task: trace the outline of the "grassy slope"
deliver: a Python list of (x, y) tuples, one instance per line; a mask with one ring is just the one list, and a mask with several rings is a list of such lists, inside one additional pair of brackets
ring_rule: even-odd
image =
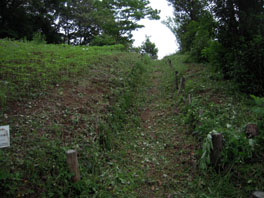
[[(150, 59), (131, 53), (122, 52), (122, 46), (102, 47), (78, 47), (59, 45), (41, 45), (0, 40), (0, 124), (11, 126), (11, 147), (0, 150), (1, 169), (0, 174), (0, 189), (2, 197), (247, 197), (255, 189), (261, 190), (264, 172), (263, 165), (259, 160), (261, 155), (256, 155), (254, 162), (248, 156), (248, 140), (243, 136), (239, 135), (247, 123), (256, 121), (256, 117), (250, 110), (248, 98), (235, 91), (232, 83), (222, 82), (220, 77), (201, 65), (191, 64), (184, 64), (185, 56), (175, 55), (154, 63)], [(222, 171), (219, 175), (204, 161), (199, 160), (203, 153), (198, 152), (210, 132), (214, 130), (225, 134), (229, 143), (231, 138), (228, 151), (231, 155), (221, 161)], [(66, 165), (65, 151), (71, 148), (78, 149), (82, 181), (73, 185)], [(186, 93), (191, 94), (192, 101), (189, 106), (182, 96), (177, 95), (175, 89), (175, 70), (186, 77)], [(207, 172), (200, 171), (199, 163), (206, 167)], [(240, 156), (233, 164), (228, 164), (235, 156)], [(168, 58), (172, 59), (172, 67), (166, 63)], [(229, 134), (238, 134), (238, 138), (234, 138)]]
[[(122, 52), (122, 46), (102, 47), (91, 47), (85, 48), (60, 45), (38, 45), (31, 43), (12, 42), (1, 40), (0, 45), (1, 49), (0, 72), (2, 101), (0, 113), (0, 125), (11, 125), (11, 147), (0, 150), (1, 167), (0, 174), (1, 186), (0, 184), (1, 197), (74, 197), (79, 196), (110, 197), (115, 196), (123, 197), (134, 185), (125, 185), (136, 173), (123, 167), (118, 167), (115, 158), (119, 158), (120, 154), (114, 151), (119, 149), (127, 123), (137, 125), (137, 114), (132, 107), (136, 105), (136, 94), (141, 84), (144, 71), (151, 61), (146, 57), (141, 57), (136, 54)], [(78, 149), (82, 181), (73, 185), (65, 161), (65, 151), (71, 148)]]
[(28, 43), (18, 42), (12, 42), (5, 40), (0, 40), (0, 65), (1, 67), (0, 72), (1, 76), (0, 87), (0, 103), (4, 104), (9, 101), (17, 100), (22, 97), (34, 97), (43, 94), (42, 91), (53, 85), (69, 80), (70, 81), (78, 76), (87, 75), (93, 68), (96, 68), (96, 64), (101, 61), (101, 56), (112, 55), (119, 52), (124, 49), (121, 45), (112, 47), (78, 47), (63, 45), (45, 45), (43, 44), (39, 45), (32, 42)]
[[(247, 139), (244, 132), (245, 126), (249, 123), (256, 123), (258, 119), (256, 115), (252, 111), (253, 100), (237, 91), (236, 86), (231, 82), (222, 80), (220, 73), (211, 72), (209, 67), (205, 65), (200, 65), (191, 63), (183, 64), (184, 56), (177, 55), (169, 57), (172, 61), (174, 68), (179, 71), (179, 61), (185, 66), (186, 70), (179, 73), (186, 78), (186, 95), (190, 94), (192, 103), (188, 105), (187, 98), (176, 96), (176, 110), (178, 113), (178, 119), (180, 124), (189, 135), (194, 136), (201, 146), (198, 155), (200, 170), (204, 170), (194, 183), (197, 186), (196, 191), (196, 197), (248, 197), (255, 190), (263, 190), (264, 181), (263, 178), (264, 174), (263, 155), (263, 144), (255, 145), (255, 150), (251, 143), (259, 140), (251, 140)], [(209, 156), (210, 146), (207, 141), (210, 133), (219, 132), (223, 134), (224, 138), (224, 149), (220, 160), (220, 164), (217, 169), (218, 175), (215, 171), (208, 163), (206, 157), (200, 159), (201, 155)], [(173, 78), (173, 73), (170, 77)]]

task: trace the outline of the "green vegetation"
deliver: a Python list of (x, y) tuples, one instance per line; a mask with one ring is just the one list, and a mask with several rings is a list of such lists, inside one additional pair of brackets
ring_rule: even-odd
[(157, 59), (158, 58), (157, 53), (158, 55), (158, 49), (156, 47), (155, 43), (153, 43), (151, 42), (149, 37), (146, 37), (146, 39), (142, 44), (140, 48), (140, 53), (144, 55), (145, 55), (145, 54), (149, 56), (153, 59)]
[[(179, 107), (181, 111), (182, 124), (186, 127), (188, 134), (195, 136), (201, 146), (199, 158), (201, 176), (197, 181), (197, 189), (201, 190), (197, 193), (197, 197), (249, 197), (253, 190), (263, 190), (263, 121), (263, 92), (264, 88), (263, 77), (263, 30), (264, 6), (263, 1), (229, 0), (216, 0), (208, 1), (198, 0), (190, 1), (168, 0), (175, 9), (174, 17), (165, 22), (175, 35), (180, 45), (180, 53), (185, 54), (189, 68), (182, 74), (187, 78), (186, 89), (192, 99), (190, 104), (186, 105), (186, 97), (177, 97)], [(212, 166), (211, 155), (213, 147), (212, 138), (215, 133), (221, 133), (224, 139), (223, 150), (216, 166)], [(245, 133), (247, 124), (255, 124), (258, 129), (258, 136), (249, 138)], [(171, 61), (179, 56), (171, 56)], [(244, 95), (241, 91), (249, 95)]]
[[(161, 61), (153, 61), (150, 57), (126, 51), (123, 45), (81, 47), (65, 45), (47, 45), (39, 35), (31, 42), (0, 40), (1, 65), (0, 72), (1, 88), (0, 121), (1, 125), (11, 125), (11, 147), (0, 149), (1, 168), (0, 173), (0, 190), (3, 197), (142, 197), (237, 197), (246, 198), (255, 190), (263, 190), (263, 145), (264, 141), (263, 120), (263, 98), (241, 94), (233, 81), (222, 81), (222, 73), (211, 70), (207, 65), (191, 63), (188, 55), (175, 55), (165, 58)], [(77, 149), (81, 175), (81, 181), (72, 183), (72, 176), (67, 166), (65, 152), (69, 149)], [(211, 164), (212, 134), (217, 132), (224, 136), (223, 150), (216, 166)], [(186, 77), (185, 95), (178, 95), (175, 84), (175, 71), (178, 71), (178, 77)], [(248, 139), (245, 133), (245, 126), (251, 122), (259, 127), (258, 136)], [(189, 93), (191, 97), (191, 102), (187, 97)]]
[[(98, 47), (85, 47), (58, 45), (49, 45), (1, 40), (1, 94), (2, 99), (0, 117), (1, 125), (11, 125), (11, 147), (0, 150), (1, 169), (0, 174), (0, 189), (2, 197), (103, 197), (133, 197), (132, 191), (138, 184), (139, 169), (130, 170), (122, 162), (121, 142), (129, 137), (127, 131), (137, 126), (138, 120), (136, 108), (138, 91), (144, 82), (144, 74), (151, 63), (149, 57), (142, 57), (137, 54), (122, 52), (124, 46)], [(72, 183), (70, 174), (67, 167), (65, 151), (71, 148), (77, 149), (79, 153), (79, 161), (82, 179), (77, 183)]]
[[(264, 142), (263, 53), (263, 13), (264, 6), (263, 1), (229, 0), (167, 0), (175, 9), (175, 17), (164, 22), (174, 33), (180, 45), (180, 53), (167, 57), (160, 61), (156, 61), (158, 50), (148, 37), (139, 49), (132, 49), (132, 31), (142, 27), (136, 22), (146, 17), (158, 19), (158, 11), (148, 7), (149, 0), (96, 0), (16, 1), (4, 0), (0, 6), (0, 38), (4, 38), (0, 43), (0, 125), (11, 125), (11, 147), (0, 149), (0, 196), (5, 198), (22, 197), (93, 197), (98, 198), (121, 197), (161, 197), (216, 197), (247, 198), (255, 190), (263, 191), (264, 182), (263, 147)], [(81, 176), (81, 180), (75, 183), (66, 162), (66, 152), (69, 148), (77, 150)], [(213, 136), (217, 133), (223, 135), (223, 147), (217, 160), (213, 162)], [(176, 73), (178, 85), (180, 78), (185, 77), (185, 89), (178, 93), (176, 85)], [(251, 136), (246, 131), (248, 124), (257, 128)]]
[(151, 19), (159, 19), (158, 11), (151, 8), (148, 0), (132, 0), (128, 1), (118, 0), (33, 0), (35, 1), (27, 0), (19, 1), (3, 0), (0, 5), (0, 39), (7, 38), (32, 40), (35, 34), (40, 34), (45, 37), (46, 41), (49, 43), (64, 43), (78, 45), (103, 45), (123, 44), (128, 45), (132, 43), (132, 31), (144, 26), (137, 24), (139, 20), (147, 17)]
[(175, 9), (175, 17), (165, 22), (175, 35), (180, 45), (181, 52), (190, 54), (190, 60), (198, 62), (208, 62), (213, 65), (216, 71), (220, 71), (223, 75), (224, 79), (233, 80), (237, 83), (240, 90), (249, 94), (253, 94), (263, 96), (264, 85), (262, 77), (264, 73), (263, 66), (263, 48), (264, 38), (263, 40), (264, 30), (263, 22), (264, 16), (264, 5), (263, 1), (254, 0), (250, 1), (244, 0), (195, 0), (191, 1), (181, 0), (167, 0), (172, 4)]
[[(186, 79), (186, 90), (185, 97), (176, 95), (176, 106), (178, 114), (178, 122), (183, 127), (186, 133), (196, 138), (200, 145), (198, 156), (199, 162), (200, 176), (193, 185), (197, 185), (196, 197), (247, 197), (255, 190), (263, 190), (263, 144), (264, 131), (263, 124), (263, 99), (253, 96), (253, 99), (239, 92), (233, 81), (222, 81), (221, 74), (209, 70), (207, 65), (188, 63), (184, 64), (179, 55), (168, 57), (173, 63), (174, 69), (180, 71), (180, 75), (183, 75)], [(216, 166), (212, 166), (211, 161), (210, 154), (212, 150), (212, 139), (211, 135), (216, 132), (221, 133), (224, 138), (224, 147), (219, 161)], [(246, 136), (245, 128), (248, 123), (254, 123), (258, 125), (259, 135), (249, 140)], [(181, 61), (186, 70), (179, 69), (178, 65)], [(189, 105), (187, 99), (187, 94), (191, 94), (191, 102)], [(175, 80), (172, 73), (170, 78)], [(183, 56), (187, 60), (188, 56)]]
[(117, 53), (125, 49), (122, 45), (99, 47), (77, 47), (65, 45), (39, 45), (35, 42), (11, 42), (7, 40), (0, 40), (0, 62), (1, 66), (0, 71), (0, 100), (3, 106), (7, 102), (16, 101), (26, 96), (35, 97), (36, 95), (45, 94), (40, 90), (45, 90), (65, 81), (68, 81), (82, 75), (86, 75), (90, 72), (92, 65), (100, 61), (101, 56), (111, 55)]

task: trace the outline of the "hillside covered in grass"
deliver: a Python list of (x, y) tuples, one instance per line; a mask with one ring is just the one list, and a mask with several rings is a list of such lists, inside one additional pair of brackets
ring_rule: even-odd
[[(137, 91), (141, 86), (141, 82), (147, 66), (151, 64), (150, 58), (136, 54), (124, 52), (124, 47), (120, 45), (108, 47), (77, 47), (62, 45), (48, 45), (0, 40), (0, 47), (1, 58), (0, 62), (1, 96), (0, 121), (1, 125), (10, 125), (11, 131), (11, 148), (0, 149), (1, 167), (0, 176), (2, 197), (74, 197), (83, 193), (87, 196), (91, 194), (102, 195), (108, 191), (105, 187), (113, 184), (110, 174), (123, 174), (121, 170), (112, 170), (112, 166), (108, 162), (112, 156), (106, 152), (113, 149), (120, 140), (122, 132), (130, 116), (134, 115), (134, 107), (137, 95)], [(80, 167), (83, 180), (78, 184), (73, 185), (65, 163), (65, 151), (70, 148), (79, 150)], [(131, 173), (127, 172), (122, 177), (126, 178)], [(125, 190), (119, 189), (123, 195)]]
[[(160, 61), (132, 52), (128, 52), (124, 46), (120, 45), (97, 47), (40, 44), (35, 42), (24, 42), (0, 40), (0, 125), (10, 125), (11, 146), (0, 150), (0, 186), (1, 198), (22, 197), (94, 197), (98, 198), (113, 197), (140, 197), (144, 198), (155, 197), (215, 197), (220, 198), (224, 197), (245, 198), (250, 196), (253, 191), (263, 190), (263, 138), (263, 98), (241, 94), (232, 80), (223, 80), (221, 73), (217, 73), (208, 65), (188, 62), (188, 56), (178, 54), (167, 57)], [(77, 182), (73, 182), (71, 173), (67, 164), (66, 153), (70, 149), (77, 150), (81, 179)], [(223, 147), (217, 163), (211, 162), (212, 135), (219, 132), (224, 136)], [(255, 124), (258, 128), (258, 136), (248, 138), (245, 129), (248, 124)], [(180, 80), (185, 77), (185, 87), (179, 92)]]

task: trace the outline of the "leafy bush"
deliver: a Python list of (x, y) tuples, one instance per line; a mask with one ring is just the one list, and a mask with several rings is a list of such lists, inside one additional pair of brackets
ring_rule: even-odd
[[(192, 98), (191, 104), (185, 105), (182, 109), (182, 119), (184, 124), (188, 126), (188, 131), (196, 137), (200, 141), (202, 145), (200, 163), (200, 168), (205, 171), (211, 165), (211, 161), (210, 157), (212, 149), (212, 133), (221, 133), (224, 138), (224, 146), (218, 165), (221, 170), (229, 170), (233, 165), (242, 164), (252, 159), (256, 152), (259, 145), (263, 145), (264, 142), (260, 142), (262, 136), (252, 139), (248, 139), (244, 131), (246, 124), (250, 121), (242, 117), (245, 112), (241, 111), (241, 107), (234, 104), (225, 97), (224, 102), (219, 101), (211, 101), (209, 97), (198, 97), (200, 96)], [(206, 85), (197, 85), (195, 89), (193, 82), (187, 82), (186, 86), (186, 90), (190, 89), (199, 93), (203, 91), (203, 87), (207, 87), (206, 91), (208, 91), (208, 94), (216, 95), (209, 92), (212, 88), (208, 88), (209, 83), (207, 78)], [(258, 101), (258, 105), (263, 105), (262, 101)], [(256, 110), (263, 113), (263, 109)], [(179, 96), (178, 101), (183, 102)], [(193, 87), (189, 87), (191, 83)], [(206, 76), (208, 79), (208, 73)]]
[(19, 161), (16, 160), (13, 162), (8, 158), (4, 152), (0, 152), (1, 167), (0, 176), (0, 181), (1, 196), (6, 197), (16, 197), (18, 196), (37, 197), (40, 195), (46, 197), (69, 197), (72, 188), (71, 175), (68, 170), (66, 162), (66, 158), (65, 151), (56, 146), (53, 141), (48, 143), (42, 140), (38, 140), (38, 145), (35, 146), (35, 148), (29, 148), (26, 153), (23, 153)]
[(117, 44), (117, 41), (113, 38), (114, 37), (106, 34), (102, 34), (104, 35), (99, 35), (94, 38), (91, 42), (90, 45), (93, 46), (100, 46), (109, 45), (113, 45)]
[(212, 16), (209, 12), (204, 12), (202, 16), (201, 16), (197, 25), (193, 31), (194, 32), (195, 32), (194, 36), (194, 40), (192, 42), (192, 46), (190, 50), (190, 55), (198, 62), (202, 62), (206, 61), (205, 57), (203, 56), (202, 51), (206, 48), (207, 48), (210, 43), (210, 40), (213, 38), (214, 34), (214, 20)]
[(33, 34), (32, 42), (36, 43), (37, 44), (46, 44), (46, 40), (45, 42), (46, 38), (45, 40), (45, 35), (42, 35), (41, 32), (37, 32)]

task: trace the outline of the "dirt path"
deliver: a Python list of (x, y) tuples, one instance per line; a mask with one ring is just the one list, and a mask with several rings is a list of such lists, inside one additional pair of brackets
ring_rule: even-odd
[(195, 149), (195, 145), (190, 137), (189, 137), (178, 127), (177, 120), (177, 115), (175, 115), (175, 105), (173, 105), (172, 93), (166, 93), (165, 88), (162, 82), (164, 72), (161, 67), (157, 66), (152, 73), (151, 79), (148, 84), (146, 90), (146, 100), (142, 106), (141, 118), (142, 122), (139, 131), (140, 135), (137, 144), (141, 146), (141, 150), (136, 154), (141, 161), (141, 167), (143, 170), (145, 181), (143, 185), (137, 190), (137, 197), (146, 198), (156, 198), (160, 197), (164, 198), (181, 197), (192, 197), (190, 187), (195, 175), (196, 165), (196, 161), (194, 156)]

